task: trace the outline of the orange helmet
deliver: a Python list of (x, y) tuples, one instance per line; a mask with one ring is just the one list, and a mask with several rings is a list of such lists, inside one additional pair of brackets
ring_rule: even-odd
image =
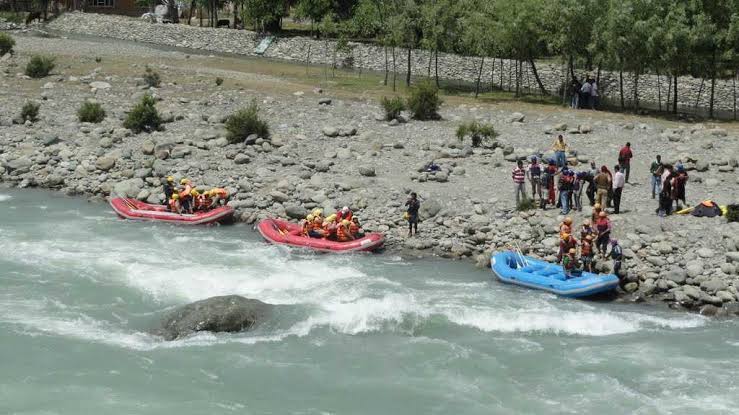
[(607, 213), (605, 211), (602, 211), (599, 213), (599, 217), (603, 218), (607, 217)]
[(573, 221), (571, 217), (567, 217), (564, 219), (564, 223), (568, 225), (572, 224)]

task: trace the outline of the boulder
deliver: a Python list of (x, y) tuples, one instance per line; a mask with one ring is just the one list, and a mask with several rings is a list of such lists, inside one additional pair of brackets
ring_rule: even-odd
[(700, 284), (701, 288), (705, 291), (712, 294), (718, 291), (722, 291), (728, 288), (726, 282), (721, 279), (717, 278), (714, 278), (704, 281)]
[(371, 166), (360, 166), (359, 168), (359, 172), (362, 176), (369, 177), (374, 177), (376, 174), (375, 168)]
[(308, 215), (308, 211), (300, 205), (293, 204), (285, 206), (285, 212), (288, 217), (294, 219), (304, 219)]
[(143, 154), (146, 155), (153, 155), (155, 150), (155, 146), (154, 142), (146, 140), (142, 145), (141, 149)]
[(508, 117), (508, 121), (512, 123), (515, 122), (523, 122), (525, 119), (525, 115), (519, 112), (514, 112), (516, 113), (511, 114), (509, 118)]
[(96, 160), (95, 165), (96, 168), (103, 171), (108, 171), (114, 167), (116, 162), (116, 159), (111, 157), (101, 157)]
[(706, 304), (707, 305), (703, 305), (700, 309), (698, 313), (704, 316), (714, 316), (718, 313), (719, 309), (715, 306), (714, 305)]
[(666, 273), (665, 278), (678, 284), (684, 284), (687, 278), (687, 272), (679, 267), (673, 267)]
[(109, 89), (111, 88), (111, 84), (101, 81), (94, 81), (89, 84), (90, 87), (99, 90), (104, 90)]
[(710, 258), (714, 256), (714, 251), (708, 248), (701, 248), (697, 250), (697, 254), (702, 258)]
[(592, 132), (592, 126), (591, 126), (587, 124), (581, 124), (583, 125), (579, 125), (578, 130), (581, 134), (587, 134), (591, 132)]
[(264, 320), (271, 310), (272, 306), (261, 301), (234, 295), (213, 297), (195, 302), (176, 309), (165, 317), (162, 322), (161, 327), (156, 332), (167, 340), (173, 340), (184, 337), (193, 333), (202, 331), (219, 332), (238, 332), (252, 328), (258, 323)]
[(274, 191), (270, 192), (270, 196), (274, 201), (282, 203), (287, 201), (291, 198), (286, 194), (282, 192), (278, 191)]
[(138, 196), (144, 186), (144, 181), (140, 178), (134, 178), (132, 179), (126, 180), (116, 183), (113, 189), (113, 192), (120, 197), (135, 198)]
[(330, 137), (337, 137), (339, 134), (339, 132), (337, 128), (331, 127), (324, 127), (322, 130), (322, 132), (325, 136)]
[(429, 199), (431, 200), (426, 200), (422, 202), (419, 211), (419, 215), (421, 219), (426, 219), (434, 217), (441, 211), (441, 205), (435, 199)]
[(249, 156), (245, 154), (241, 153), (235, 156), (233, 160), (235, 164), (239, 165), (246, 164), (250, 163), (251, 160)]

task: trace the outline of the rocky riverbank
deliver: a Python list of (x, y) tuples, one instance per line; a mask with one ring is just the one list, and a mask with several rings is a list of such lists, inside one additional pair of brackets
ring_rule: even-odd
[[(484, 267), (491, 251), (503, 249), (514, 240), (530, 255), (551, 259), (557, 250), (557, 223), (562, 219), (557, 210), (515, 212), (510, 174), (515, 158), (549, 152), (554, 133), (562, 132), (573, 149), (570, 162), (614, 165), (619, 147), (630, 140), (636, 155), (622, 204), (623, 214), (614, 216), (615, 235), (624, 247), (628, 280), (626, 299), (651, 299), (710, 314), (730, 312), (739, 305), (739, 224), (724, 220), (678, 216), (658, 219), (649, 189), (648, 164), (657, 152), (667, 161), (681, 159), (689, 170), (688, 201), (693, 204), (709, 197), (723, 204), (739, 199), (739, 180), (736, 173), (739, 146), (734, 125), (675, 124), (657, 120), (535, 106), (489, 105), (470, 100), (443, 106), (442, 121), (394, 123), (378, 121), (381, 109), (375, 100), (342, 97), (283, 79), (213, 68), (213, 58), (161, 51), (138, 45), (17, 36), (17, 54), (0, 62), (0, 88), (9, 92), (0, 103), (0, 179), (17, 187), (41, 186), (69, 194), (103, 198), (115, 193), (155, 203), (162, 201), (160, 181), (165, 176), (187, 177), (204, 186), (225, 185), (230, 189), (239, 220), (250, 223), (271, 215), (297, 219), (317, 205), (328, 210), (350, 204), (368, 229), (386, 233), (389, 252), (471, 259)], [(255, 99), (272, 130), (272, 138), (249, 145), (227, 143), (223, 122), (227, 116)], [(166, 123), (164, 131), (136, 135), (121, 126), (127, 112), (146, 92), (154, 95)], [(467, 119), (491, 122), (501, 134), (494, 145), (474, 149), (454, 137), (456, 126)], [(58, 53), (58, 71), (43, 80), (26, 79), (21, 70), (32, 53)], [(409, 191), (418, 191), (422, 201), (420, 236), (407, 239), (402, 205)], [(101, 124), (78, 123), (75, 110), (89, 98), (100, 102), (109, 114)], [(14, 120), (27, 99), (41, 103), (38, 122)], [(141, 78), (145, 64), (151, 64), (163, 77), (161, 88), (146, 88)], [(432, 159), (441, 165), (443, 171), (432, 176), (419, 169)], [(590, 212), (589, 208), (572, 215), (578, 225)], [(216, 86), (215, 75), (226, 78), (222, 86)], [(611, 266), (603, 261), (602, 272)]]

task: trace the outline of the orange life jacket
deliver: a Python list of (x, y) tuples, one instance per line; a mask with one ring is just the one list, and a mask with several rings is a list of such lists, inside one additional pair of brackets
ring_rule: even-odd
[(309, 221), (305, 220), (303, 224), (302, 233), (306, 237), (313, 228), (313, 225), (311, 221)]
[(337, 239), (338, 241), (345, 242), (350, 240), (350, 232), (347, 228), (346, 226), (340, 225), (336, 227), (336, 231)]
[(571, 234), (571, 226), (564, 223), (562, 223), (559, 228), (560, 230), (559, 235), (560, 233), (560, 238), (565, 234)]
[(169, 208), (171, 212), (178, 213), (179, 201), (176, 199), (170, 199), (169, 202)]
[(581, 250), (581, 256), (585, 257), (590, 255), (592, 251), (592, 247), (591, 243), (585, 240), (582, 241)]
[(228, 197), (229, 194), (227, 190), (223, 188), (215, 188), (211, 190), (215, 195), (221, 198), (225, 198)]
[(359, 227), (356, 223), (352, 222), (351, 222), (349, 226), (349, 231), (352, 236), (356, 236), (357, 235), (359, 231)]
[(186, 185), (183, 191), (181, 192), (180, 193), (180, 198), (183, 199), (191, 197), (192, 187), (190, 184)]

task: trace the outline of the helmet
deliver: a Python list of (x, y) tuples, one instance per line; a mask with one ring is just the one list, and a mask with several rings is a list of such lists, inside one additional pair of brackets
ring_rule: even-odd
[(341, 225), (346, 226), (348, 226), (350, 223), (350, 221), (345, 219), (346, 220), (342, 220)]
[(554, 159), (553, 158), (549, 158), (548, 160), (548, 164), (550, 165), (554, 165), (556, 164)]
[(597, 203), (594, 205), (594, 209), (601, 209), (601, 204)]
[(564, 219), (564, 223), (568, 225), (572, 224), (573, 221), (571, 217), (567, 217)]
[(564, 240), (568, 240), (570, 238), (570, 234), (568, 233), (563, 233), (561, 236), (562, 239)]
[(326, 216), (326, 221), (331, 222), (335, 222), (337, 215), (335, 214), (333, 214), (327, 217)]
[(172, 176), (167, 176), (166, 181), (172, 183), (170, 182), (174, 182), (174, 177)]
[(323, 221), (323, 219), (319, 216), (321, 215), (314, 215), (314, 221), (318, 223), (322, 223)]
[(599, 218), (600, 217), (602, 218), (607, 217), (607, 213), (605, 211), (601, 211), (599, 214)]
[(572, 247), (569, 251), (570, 254), (575, 254), (576, 252), (577, 251), (573, 248)]
[(174, 200), (178, 200), (180, 197), (178, 193), (173, 193), (172, 195), (172, 199)]
[(320, 216), (322, 213), (323, 212), (322, 209), (318, 208), (317, 208), (313, 210), (312, 213), (315, 216)]
[(590, 221), (589, 219), (585, 219), (583, 222), (583, 225), (589, 226), (590, 225)]
[(345, 213), (349, 211), (349, 208), (347, 206), (343, 206), (345, 207), (342, 207), (341, 211)]
[(533, 156), (530, 158), (531, 162), (537, 162), (537, 160), (538, 160), (536, 156)]
[(310, 214), (308, 216), (307, 214), (306, 220), (310, 222), (312, 222), (314, 219), (314, 215)]
[(200, 193), (196, 190), (198, 189), (192, 189), (190, 193), (193, 196), (198, 196)]
[(180, 184), (183, 185), (187, 184), (189, 181), (190, 180), (186, 178), (182, 178), (184, 179), (181, 179)]

